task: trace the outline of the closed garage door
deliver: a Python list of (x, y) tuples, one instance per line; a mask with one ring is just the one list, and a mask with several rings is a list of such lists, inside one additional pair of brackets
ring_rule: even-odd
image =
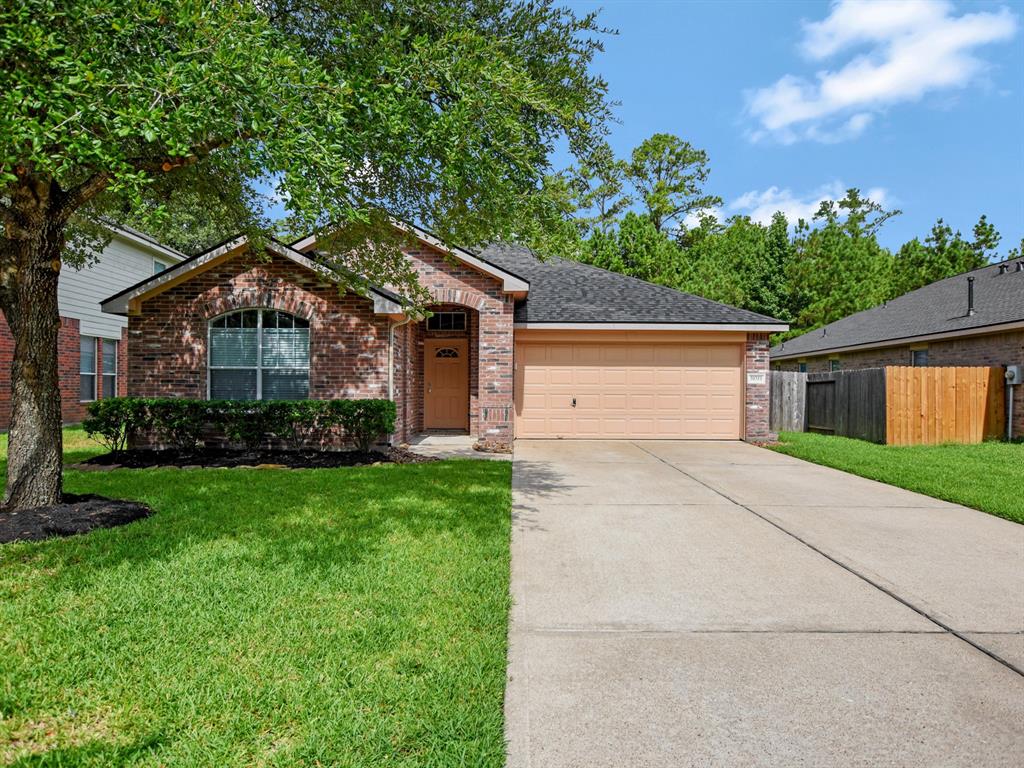
[(593, 343), (524, 343), (517, 346), (516, 437), (526, 438), (739, 439), (741, 432), (742, 392), (741, 382), (742, 346), (738, 344), (648, 343)]

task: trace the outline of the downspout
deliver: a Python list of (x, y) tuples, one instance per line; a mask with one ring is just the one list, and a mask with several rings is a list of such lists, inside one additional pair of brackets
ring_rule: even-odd
[[(401, 322), (389, 324), (388, 365), (388, 399), (394, 401), (394, 354), (395, 330), (413, 321), (413, 317), (407, 316)], [(389, 435), (389, 441), (393, 446), (395, 434)], [(403, 401), (403, 409), (406, 404)]]

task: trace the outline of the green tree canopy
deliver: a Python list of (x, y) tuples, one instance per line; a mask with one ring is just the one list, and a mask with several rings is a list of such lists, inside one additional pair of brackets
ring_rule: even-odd
[(415, 289), (408, 263), (387, 240), (389, 216), (423, 223), (451, 242), (477, 243), (525, 232), (535, 234), (565, 218), (541, 184), (557, 141), (583, 157), (598, 143), (608, 112), (604, 81), (589, 72), (601, 32), (593, 15), (579, 16), (549, 0), (413, 0), (383, 4), (369, 0), (150, 0), (128, 3), (118, 0), (22, 0), (0, 5), (0, 305), (15, 338), (7, 500), (21, 506), (54, 502), (60, 491), (60, 414), (56, 363), (56, 277), (61, 263), (78, 264), (103, 235), (98, 221), (165, 220), (179, 201), (257, 235), (269, 232), (269, 222), (254, 201), (261, 186), (270, 183), (286, 201), (289, 230), (346, 232), (345, 247), (334, 249), (340, 264), (375, 282)]
[(710, 172), (707, 153), (670, 134), (656, 133), (633, 150), (628, 169), (629, 179), (635, 187), (649, 217), (656, 229), (660, 231), (670, 222), (677, 221), (691, 212), (704, 210), (722, 204), (719, 197), (705, 193), (703, 189)]

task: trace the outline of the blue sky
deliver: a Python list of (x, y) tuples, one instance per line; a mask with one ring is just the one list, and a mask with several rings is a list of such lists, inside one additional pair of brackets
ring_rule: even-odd
[(983, 212), (1003, 235), (1002, 251), (1019, 242), (1024, 232), (1024, 5), (995, 2), (926, 2), (886, 3), (577, 1), (569, 2), (576, 12), (602, 8), (600, 20), (620, 33), (605, 40), (606, 50), (593, 67), (608, 80), (611, 98), (620, 102), (610, 143), (621, 157), (653, 132), (670, 132), (709, 152), (712, 171), (707, 190), (724, 198), (726, 215), (745, 213), (761, 219), (779, 207), (791, 214), (815, 210), (818, 201), (854, 185), (904, 213), (886, 224), (880, 238), (890, 248), (927, 233), (938, 216), (967, 233)]

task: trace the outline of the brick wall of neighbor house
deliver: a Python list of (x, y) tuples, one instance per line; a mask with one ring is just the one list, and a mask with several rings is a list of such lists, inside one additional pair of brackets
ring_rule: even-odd
[[(751, 442), (767, 442), (776, 439), (777, 435), (771, 432), (769, 426), (769, 340), (769, 335), (765, 333), (749, 333), (745, 345), (744, 375), (745, 409), (745, 420), (744, 439)], [(749, 381), (751, 373), (764, 375), (763, 383), (753, 384)]]
[[(408, 252), (424, 286), (439, 304), (451, 309), (469, 308), (471, 360), (470, 403), (470, 429), (480, 442), (490, 447), (508, 447), (512, 442), (513, 386), (513, 299), (503, 293), (500, 282), (472, 268), (450, 260), (442, 253), (426, 246)], [(415, 357), (410, 363), (411, 378), (408, 391), (417, 404), (413, 410), (419, 420), (412, 428), (422, 429), (423, 398), (422, 363), (424, 332), (421, 326), (412, 332), (418, 335), (409, 350)]]
[[(928, 366), (1001, 366), (1011, 364), (1024, 364), (1024, 331), (1013, 331), (1004, 333), (963, 337), (952, 339), (933, 341), (920, 345), (906, 345), (848, 352), (837, 355), (843, 369), (855, 369), (890, 366), (905, 366), (911, 364), (911, 347), (928, 347)], [(1014, 401), (1014, 434), (1024, 436), (1024, 386), (1015, 388)], [(806, 358), (808, 372), (828, 371), (830, 367), (830, 355), (820, 355)], [(773, 366), (781, 370), (798, 370), (799, 360), (776, 361)]]
[[(62, 316), (58, 336), (58, 380), (61, 393), (62, 419), (65, 424), (79, 423), (85, 417), (85, 405), (79, 401), (79, 367), (80, 349), (79, 320)], [(14, 340), (6, 321), (0, 313), (0, 430), (8, 430), (11, 416), (11, 386), (10, 371), (13, 358)]]

